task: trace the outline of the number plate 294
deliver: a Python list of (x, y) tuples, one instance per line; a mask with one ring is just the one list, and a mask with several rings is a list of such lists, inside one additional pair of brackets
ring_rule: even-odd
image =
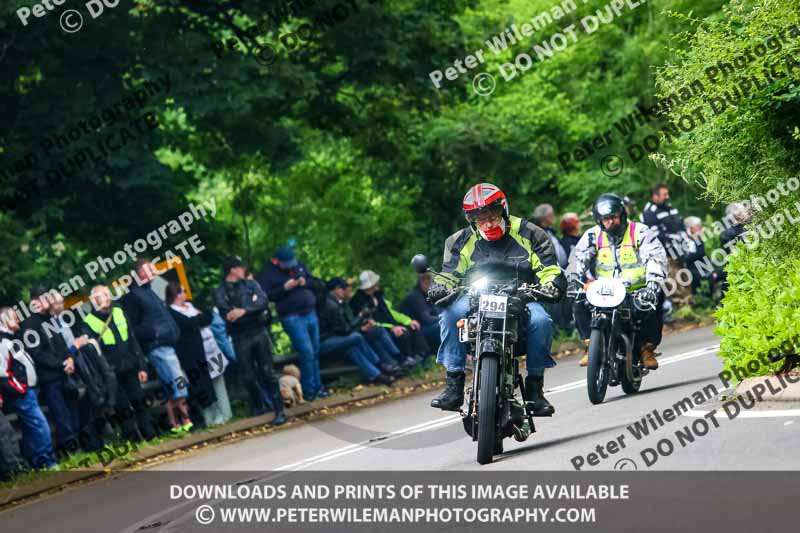
[(506, 296), (484, 294), (480, 296), (479, 307), (480, 312), (485, 314), (485, 316), (492, 318), (504, 318), (506, 314), (507, 310), (508, 297)]

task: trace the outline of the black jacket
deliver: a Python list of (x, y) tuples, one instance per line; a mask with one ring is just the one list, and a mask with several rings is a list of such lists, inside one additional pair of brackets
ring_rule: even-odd
[[(128, 339), (123, 342), (116, 324), (113, 319), (109, 321), (108, 329), (113, 335), (116, 342), (111, 345), (106, 345), (98, 335), (84, 321), (81, 333), (97, 340), (103, 351), (103, 355), (115, 372), (122, 372), (131, 370), (146, 371), (147, 367), (147, 362), (133, 330), (131, 321), (125, 315), (125, 319), (128, 324)], [(107, 312), (93, 310), (89, 313), (104, 322), (108, 319), (112, 308)]]
[(170, 312), (181, 332), (181, 336), (175, 347), (181, 365), (187, 376), (190, 400), (195, 401), (202, 407), (207, 407), (217, 401), (213, 385), (208, 369), (208, 364), (205, 353), (201, 329), (211, 324), (212, 314), (205, 312), (193, 317), (189, 317), (169, 307)]
[[(25, 332), (34, 331), (38, 336), (39, 342), (33, 347), (28, 346), (27, 350), (34, 362), (40, 386), (41, 384), (62, 380), (65, 375), (63, 364), (65, 360), (73, 356), (60, 334), (54, 333), (50, 336), (44, 330), (42, 324), (53, 318), (45, 314), (38, 313), (30, 316), (21, 323), (20, 338), (25, 338)], [(31, 343), (33, 335), (28, 334), (28, 339)]]
[(325, 299), (317, 309), (320, 331), (320, 338), (325, 339), (334, 336), (344, 336), (353, 332), (362, 322), (360, 318), (353, 316), (346, 302), (337, 300), (334, 295), (329, 293)]
[(400, 312), (393, 310), (390, 302), (386, 300), (382, 291), (377, 291), (374, 296), (377, 301), (377, 306), (372, 297), (360, 288), (355, 294), (350, 302), (350, 307), (357, 316), (363, 309), (370, 313), (370, 317), (375, 320), (375, 322), (384, 327), (390, 327), (396, 325), (408, 326), (411, 322), (411, 318)]
[(78, 355), (74, 358), (75, 364), (75, 375), (82, 381), (86, 388), (86, 394), (91, 402), (96, 407), (113, 407), (116, 403), (118, 381), (114, 371), (105, 358), (97, 352), (91, 343), (80, 349)]
[[(226, 328), (231, 337), (263, 332), (268, 323), (267, 311), (268, 307), (268, 298), (257, 282), (252, 280), (242, 280), (234, 283), (223, 281), (216, 291), (215, 299), (221, 317), (226, 320)], [(247, 313), (234, 322), (227, 321), (226, 316), (231, 309), (240, 308), (245, 309)]]
[[(282, 318), (294, 314), (305, 314), (314, 310), (318, 303), (317, 293), (322, 290), (322, 283), (311, 275), (306, 266), (300, 262), (293, 268), (288, 270), (281, 269), (277, 263), (271, 262), (264, 266), (257, 279), (262, 288), (267, 294), (270, 300), (275, 302), (278, 315)], [(284, 283), (290, 279), (297, 279), (301, 277), (306, 278), (306, 285), (287, 290), (283, 287)]]
[(655, 204), (649, 201), (643, 209), (640, 220), (650, 228), (656, 228), (658, 239), (665, 245), (669, 240), (669, 236), (681, 233), (685, 230), (683, 221), (677, 209), (673, 207), (667, 202), (663, 204)]
[(130, 324), (137, 339), (143, 349), (148, 352), (158, 347), (167, 346), (173, 346), (178, 340), (180, 333), (177, 325), (168, 311), (165, 303), (151, 288), (149, 283), (132, 288), (128, 294), (123, 297), (122, 303)]
[(565, 235), (561, 240), (562, 245), (566, 252), (568, 257), (573, 249), (577, 244), (580, 240), (580, 236)]
[(398, 305), (398, 310), (424, 325), (436, 324), (439, 320), (438, 312), (434, 306), (428, 302), (418, 283), (405, 297)]
[(728, 243), (735, 240), (740, 241), (742, 240), (741, 236), (745, 231), (745, 224), (738, 224), (733, 226), (732, 226), (725, 229), (720, 236), (720, 246), (729, 250), (730, 250), (730, 247), (725, 247)]

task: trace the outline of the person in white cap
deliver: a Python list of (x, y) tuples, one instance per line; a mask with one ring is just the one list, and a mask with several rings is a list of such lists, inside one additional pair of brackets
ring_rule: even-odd
[(356, 314), (368, 315), (375, 321), (375, 325), (386, 330), (391, 333), (392, 339), (397, 346), (404, 366), (412, 366), (421, 362), (430, 352), (430, 348), (422, 335), (421, 324), (395, 309), (390, 300), (386, 298), (380, 287), (380, 276), (373, 271), (365, 270), (359, 276), (360, 287), (350, 302), (351, 307)]

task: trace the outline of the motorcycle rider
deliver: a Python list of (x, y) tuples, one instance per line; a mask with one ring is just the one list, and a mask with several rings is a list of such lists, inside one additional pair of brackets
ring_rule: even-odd
[[(428, 301), (435, 302), (451, 293), (451, 287), (472, 268), (487, 263), (507, 262), (509, 267), (520, 268), (529, 281), (538, 280), (543, 290), (551, 296), (553, 301), (560, 299), (566, 289), (566, 280), (557, 260), (553, 246), (544, 230), (526, 220), (510, 215), (506, 196), (498, 187), (489, 183), (481, 183), (470, 188), (463, 199), (463, 212), (469, 225), (450, 236), (445, 242), (442, 272), (453, 276), (436, 276), (428, 292)], [(450, 411), (458, 411), (463, 402), (464, 394), (466, 351), (465, 344), (459, 342), (457, 322), (469, 313), (469, 299), (467, 294), (462, 294), (440, 314), (441, 343), (436, 361), (445, 366), (447, 374), (445, 391), (431, 402), (432, 407)], [(531, 404), (534, 416), (551, 416), (555, 409), (545, 398), (543, 392), (544, 370), (557, 364), (550, 355), (552, 336), (552, 320), (541, 304), (532, 302), (527, 305), (530, 310), (530, 321), (527, 328), (527, 361), (528, 375), (525, 382), (526, 401)]]
[[(667, 257), (663, 244), (658, 240), (656, 231), (641, 223), (629, 221), (622, 198), (614, 194), (606, 193), (599, 196), (594, 204), (592, 212), (597, 225), (586, 231), (574, 249), (567, 271), (571, 292), (581, 292), (583, 281), (593, 279), (592, 272), (596, 272), (598, 277), (618, 277), (631, 282), (630, 291), (642, 291), (644, 300), (655, 304), (657, 310), (648, 313), (642, 324), (643, 343), (641, 353), (644, 366), (648, 369), (658, 369), (658, 363), (655, 357), (655, 350), (661, 340), (664, 315), (660, 312), (664, 296), (661, 287), (667, 272)], [(579, 332), (590, 332), (590, 315), (588, 307), (576, 305), (575, 314), (576, 322), (580, 322)], [(580, 366), (586, 366), (588, 362), (588, 353), (579, 362)]]

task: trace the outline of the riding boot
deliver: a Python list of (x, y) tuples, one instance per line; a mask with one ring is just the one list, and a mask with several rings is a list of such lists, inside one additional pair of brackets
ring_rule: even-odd
[(555, 411), (554, 407), (550, 404), (544, 396), (543, 387), (543, 376), (529, 376), (526, 377), (525, 384), (526, 402), (531, 405), (533, 416), (552, 416)]
[(659, 366), (655, 356), (655, 351), (656, 345), (649, 342), (643, 344), (641, 351), (641, 355), (643, 364), (646, 369), (653, 370), (657, 369)]
[(585, 353), (582, 357), (579, 362), (579, 366), (584, 367), (588, 366), (588, 352), (590, 340), (586, 338), (583, 342), (585, 346)]
[(448, 411), (458, 411), (463, 404), (464, 398), (465, 372), (447, 372), (446, 385), (445, 390), (436, 398), (431, 401), (431, 406), (437, 408)]

